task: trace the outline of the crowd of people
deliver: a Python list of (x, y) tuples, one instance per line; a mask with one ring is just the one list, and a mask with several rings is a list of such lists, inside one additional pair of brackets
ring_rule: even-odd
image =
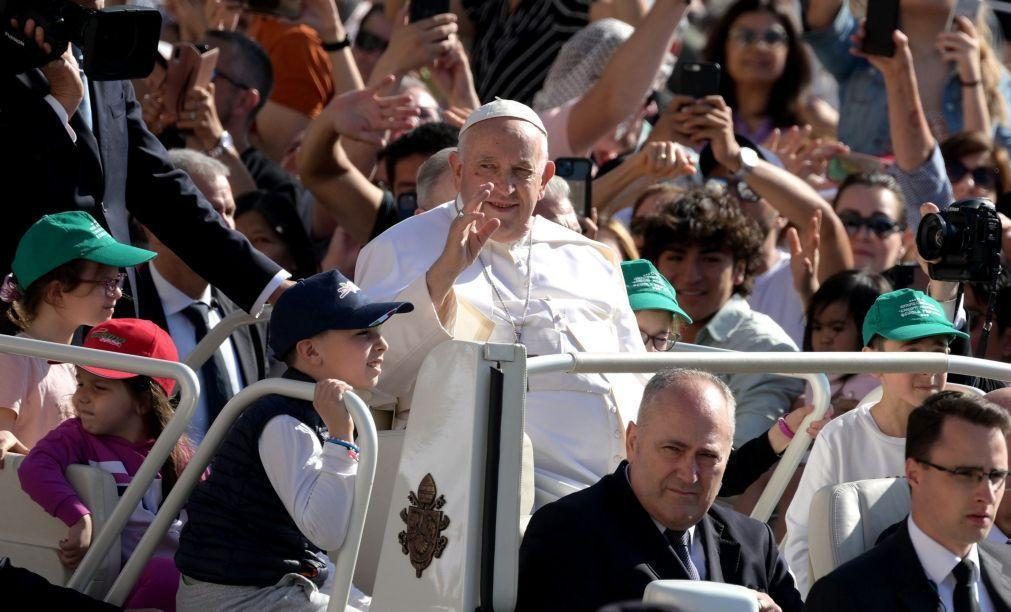
[[(0, 77), (0, 170), (8, 195), (0, 251), (4, 334), (180, 361), (229, 313), (274, 307), (269, 321), (235, 331), (198, 370), (201, 391), (193, 420), (134, 513), (122, 539), (124, 563), (223, 406), (242, 388), (270, 376), (316, 384), (313, 402), (266, 396), (241, 414), (130, 595), (125, 607), (170, 610), (325, 610), (335, 570), (327, 555), (345, 540), (359, 452), (342, 394), (353, 389), (367, 398), (380, 429), (410, 429), (412, 394), (426, 356), (447, 339), (524, 344), (527, 354), (664, 352), (681, 342), (734, 351), (849, 351), (960, 354), (1011, 363), (1011, 275), (970, 276), (982, 247), (1002, 262), (1011, 251), (1011, 43), (1011, 20), (984, 3), (972, 15), (956, 10), (956, 0), (900, 0), (890, 56), (864, 45), (866, 4), (839, 0), (450, 0), (448, 11), (415, 19), (410, 0), (306, 0), (249, 5), (232, 0), (142, 0), (162, 12), (162, 41), (151, 75), (132, 81), (92, 79), (76, 45), (38, 69)], [(520, 550), (519, 610), (590, 610), (639, 599), (650, 580), (676, 578), (732, 583), (752, 589), (762, 611), (892, 609), (1005, 610), (1011, 607), (1011, 499), (1001, 502), (1008, 473), (1011, 396), (1002, 382), (913, 373), (833, 374), (830, 414), (812, 421), (812, 389), (784, 376), (672, 370), (655, 374), (540, 374), (529, 377), (525, 429), (534, 450), (535, 509)], [(27, 495), (68, 527), (57, 554), (67, 568), (77, 567), (93, 540), (91, 513), (63, 476), (69, 464), (95, 464), (126, 487), (174, 411), (172, 380), (0, 353), (0, 455), (25, 454), (18, 473)], [(882, 477), (905, 477), (911, 492), (911, 513), (867, 553), (819, 580), (811, 571), (808, 542), (810, 501), (822, 487)], [(918, 250), (920, 222), (965, 200), (982, 200), (993, 220), (957, 250), (969, 254), (940, 276)], [(802, 427), (816, 440), (769, 525), (747, 518), (776, 462)], [(39, 602), (72, 595), (19, 576), (22, 591)], [(43, 27), (31, 19), (12, 23), (28, 45), (48, 46)], [(369, 596), (354, 589), (350, 607), (368, 609)], [(104, 0), (73, 0), (100, 9)]]

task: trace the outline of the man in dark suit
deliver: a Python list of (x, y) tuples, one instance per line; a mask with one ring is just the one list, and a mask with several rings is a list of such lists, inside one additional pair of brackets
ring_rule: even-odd
[[(185, 359), (197, 343), (226, 316), (239, 308), (222, 293), (198, 275), (145, 227), (144, 232), (158, 258), (136, 269), (136, 305), (140, 316), (153, 321), (169, 333), (179, 350), (180, 358)], [(268, 369), (265, 324), (239, 327), (197, 371), (202, 390), (188, 434), (193, 442), (199, 442), (226, 402), (241, 389), (265, 377)], [(235, 205), (228, 179), (228, 168), (218, 161), (201, 153), (186, 149), (175, 149), (168, 153), (174, 165), (188, 174), (228, 227), (234, 227)]]
[[(120, 242), (131, 243), (128, 218), (131, 213), (194, 269), (247, 311), (257, 308), (287, 285), (286, 272), (254, 249), (242, 235), (225, 227), (185, 174), (172, 167), (160, 142), (147, 130), (130, 82), (82, 80), (77, 63), (69, 49), (62, 57), (42, 68), (16, 75), (0, 74), (0, 182), (3, 186), (4, 217), (0, 229), (0, 275), (9, 271), (16, 244), (27, 228), (42, 215), (75, 208), (90, 212)], [(101, 1), (80, 4), (100, 7)]]
[(814, 612), (831, 611), (887, 612), (944, 610), (948, 612), (1006, 612), (1011, 609), (1011, 555), (1006, 544), (984, 543), (1004, 491), (1008, 465), (1006, 437), (1011, 429), (1011, 421), (1003, 410), (984, 400), (956, 392), (943, 392), (933, 396), (909, 416), (906, 441), (906, 474), (911, 492), (911, 515), (878, 545), (815, 582), (809, 594), (806, 609)]
[(697, 579), (741, 585), (754, 590), (763, 610), (801, 611), (803, 603), (768, 526), (731, 510), (714, 506), (733, 440), (735, 407), (732, 393), (722, 381), (707, 373), (689, 370), (661, 371), (646, 385), (636, 423), (630, 423), (626, 435), (627, 461), (594, 485), (541, 508), (530, 520), (520, 551), (518, 610), (594, 610), (613, 602), (640, 599), (647, 584), (656, 579)]

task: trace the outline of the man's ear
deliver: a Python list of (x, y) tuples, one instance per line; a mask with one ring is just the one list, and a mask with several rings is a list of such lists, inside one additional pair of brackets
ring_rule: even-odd
[(459, 191), (462, 184), (462, 161), (458, 150), (450, 151), (449, 157), (449, 161), (453, 176), (456, 189)]
[(295, 346), (297, 357), (308, 364), (317, 365), (320, 360), (320, 356), (311, 337), (299, 341)]
[(734, 274), (733, 283), (735, 287), (740, 285), (744, 283), (745, 279), (746, 269), (746, 262), (742, 261), (735, 261), (734, 264), (733, 276)]
[(905, 460), (905, 467), (906, 477), (911, 487), (914, 485), (919, 485), (923, 470), (923, 466), (918, 462), (910, 457)]
[(632, 457), (638, 442), (637, 437), (638, 433), (636, 424), (632, 421), (630, 421), (627, 426), (626, 431), (626, 457)]
[(262, 98), (262, 96), (258, 89), (253, 89), (247, 90), (245, 96), (243, 96), (243, 109), (246, 115), (251, 115), (254, 109), (256, 109)]

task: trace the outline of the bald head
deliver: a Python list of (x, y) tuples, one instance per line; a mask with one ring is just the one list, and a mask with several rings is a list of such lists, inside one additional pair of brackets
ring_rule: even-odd
[(671, 369), (659, 372), (650, 379), (644, 390), (636, 422), (638, 427), (646, 427), (652, 419), (666, 416), (672, 411), (681, 409), (679, 405), (665, 401), (680, 394), (690, 396), (697, 401), (691, 403), (711, 408), (710, 413), (728, 424), (732, 437), (734, 429), (736, 404), (732, 391), (722, 380), (710, 373), (698, 370), (684, 369)]

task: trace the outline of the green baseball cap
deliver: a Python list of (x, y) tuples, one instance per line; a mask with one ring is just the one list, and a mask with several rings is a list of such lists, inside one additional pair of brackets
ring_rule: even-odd
[(678, 304), (675, 290), (666, 278), (660, 274), (651, 262), (643, 259), (622, 262), (621, 267), (631, 307), (635, 311), (651, 309), (668, 311), (683, 318), (687, 323), (691, 324), (692, 320), (684, 310)]
[(19, 286), (23, 292), (37, 279), (61, 265), (77, 259), (84, 259), (119, 268), (133, 266), (153, 259), (157, 253), (118, 242), (88, 213), (81, 211), (68, 211), (44, 216), (30, 227), (19, 242), (12, 265), (13, 271)]
[(865, 346), (869, 345), (874, 336), (879, 335), (889, 340), (906, 341), (941, 335), (968, 339), (969, 335), (956, 329), (946, 316), (940, 303), (920, 291), (909, 289), (903, 289), (884, 294), (878, 297), (866, 315), (863, 325), (862, 333)]

